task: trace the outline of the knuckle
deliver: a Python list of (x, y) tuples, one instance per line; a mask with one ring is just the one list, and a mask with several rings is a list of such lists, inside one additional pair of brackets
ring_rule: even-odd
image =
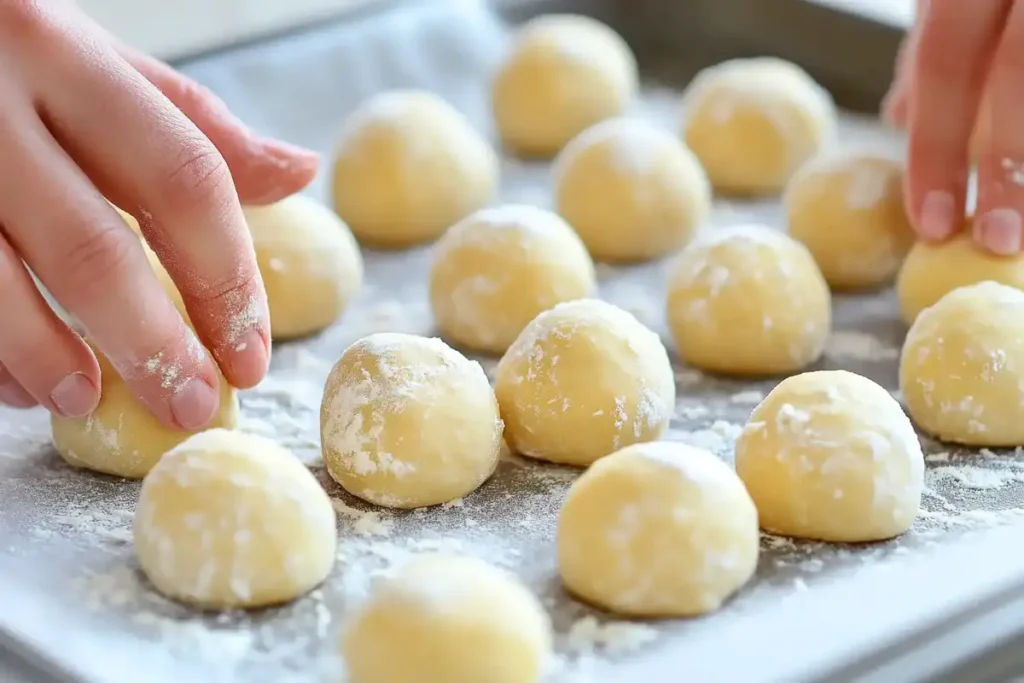
[(231, 177), (226, 161), (214, 146), (208, 141), (193, 140), (181, 151), (175, 164), (167, 174), (164, 182), (166, 190), (172, 201), (177, 202), (219, 203), (219, 196), (225, 186), (231, 183)]
[(89, 298), (97, 291), (101, 291), (110, 280), (125, 269), (132, 258), (133, 250), (139, 248), (137, 241), (130, 233), (115, 225), (109, 225), (86, 231), (77, 231), (80, 237), (69, 242), (63, 250), (62, 257), (58, 260), (61, 270), (61, 277), (68, 288), (76, 298)]
[(46, 27), (48, 13), (44, 3), (39, 0), (10, 0), (5, 2), (0, 2), (0, 25), (6, 33), (16, 36), (33, 36)]

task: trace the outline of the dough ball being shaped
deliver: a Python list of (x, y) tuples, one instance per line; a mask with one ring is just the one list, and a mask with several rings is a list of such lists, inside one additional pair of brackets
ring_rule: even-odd
[(505, 145), (523, 156), (551, 158), (578, 134), (595, 123), (622, 114), (634, 100), (639, 88), (639, 78), (636, 60), (626, 42), (608, 26), (592, 18), (576, 15), (546, 15), (534, 19), (519, 27), (511, 52), (499, 70), (492, 85), (492, 106), (499, 133)]
[(191, 324), (183, 299), (178, 289), (165, 268), (160, 261), (156, 253), (149, 246), (143, 239), (142, 245), (154, 273), (171, 301), (185, 320)]
[(306, 196), (294, 195), (270, 205), (245, 207), (244, 212), (252, 237), (260, 272), (266, 289), (273, 337), (280, 340), (302, 337), (325, 329), (339, 317), (361, 286), (363, 271), (362, 257), (357, 243), (345, 223), (325, 206)]
[(321, 437), (323, 458), (331, 477), (348, 492), (371, 503), (394, 508), (416, 508), (441, 504), (463, 497), (478, 488), (496, 470), (503, 427), (494, 393), (480, 364), (467, 359), (440, 340), (398, 333), (375, 333), (347, 347), (326, 381), (321, 411)]
[(253, 608), (287, 602), (313, 589), (327, 577), (334, 563), (336, 547), (336, 520), (331, 501), (311, 472), (288, 450), (261, 436), (215, 429), (197, 434), (167, 453), (144, 479), (133, 523), (134, 547), (144, 574), (159, 591), (170, 598), (205, 608)]
[(831, 328), (831, 299), (828, 285), (807, 248), (781, 232), (759, 225), (740, 225), (704, 232), (682, 252), (671, 267), (667, 304), (668, 321), (680, 356), (689, 364), (709, 371), (742, 376), (782, 374), (801, 369), (815, 362), (823, 352)]
[(863, 542), (887, 539), (905, 532), (917, 516), (923, 489), (924, 459), (915, 430), (897, 402), (884, 388), (864, 377), (842, 370), (805, 373), (787, 378), (777, 385), (752, 413), (735, 447), (736, 470), (756, 504), (762, 528), (781, 535), (835, 542)]
[(640, 120), (616, 118), (595, 125), (574, 138), (555, 161), (556, 202), (558, 213), (574, 227), (595, 259), (612, 262), (636, 262), (662, 256), (683, 246), (711, 210), (711, 190), (707, 177), (696, 158), (675, 135)]
[[(192, 433), (164, 426), (135, 396), (104, 355), (93, 347), (101, 372), (101, 396), (95, 411), (83, 418), (68, 418), (55, 414), (51, 415), (52, 440), (55, 448), (65, 461), (74, 466), (131, 479), (141, 479), (159, 462), (164, 454), (190, 437)], [(239, 406), (236, 391), (218, 372), (220, 386), (219, 407), (208, 427), (234, 429), (239, 421)]]
[(730, 60), (706, 69), (698, 74), (684, 93), (685, 120), (683, 133), (687, 144), (700, 160), (716, 190), (726, 193), (744, 195), (771, 194), (782, 190), (794, 172), (833, 138), (838, 116), (832, 97), (803, 70), (794, 64), (772, 56)]
[(790, 235), (807, 246), (833, 290), (853, 290), (879, 287), (892, 282), (916, 237), (904, 208), (902, 188), (904, 170), (901, 162), (880, 156), (862, 153), (833, 156), (825, 155), (804, 165), (788, 185), (784, 199)]
[(1024, 421), (1020, 418), (1024, 405), (1024, 293), (1014, 287), (987, 281), (956, 289), (920, 313), (907, 334), (900, 361), (900, 385), (910, 415), (921, 429), (944, 441), (984, 447), (1024, 446)]
[(917, 242), (910, 251), (899, 273), (897, 281), (897, 291), (902, 318), (908, 325), (912, 324), (920, 312), (938, 302), (943, 296), (957, 288), (986, 281), (992, 281), (1024, 290), (1024, 253), (1007, 256), (993, 254), (976, 245), (971, 236), (969, 229), (942, 243)]
[(454, 223), (487, 204), (495, 196), (498, 187), (499, 163), (497, 156), (488, 143), (459, 112), (437, 96), (427, 92), (400, 90), (378, 94), (362, 104), (345, 123), (334, 163), (333, 192), (334, 208), (363, 244), (381, 247), (404, 247), (432, 241)]
[(668, 355), (659, 337), (626, 311), (596, 298), (563, 303), (539, 315), (524, 329), (497, 366), (495, 390), (505, 424), (505, 440), (512, 450), (527, 456), (557, 463), (586, 466), (618, 449), (636, 443), (657, 440), (667, 428), (675, 405), (675, 381)]
[[(479, 559), (430, 553), (405, 562), (394, 574), (378, 579), (366, 603), (360, 607), (347, 626), (342, 637), (342, 648), (350, 683), (540, 683), (551, 651), (553, 636), (549, 618), (536, 597), (515, 578)], [(401, 653), (395, 653), (396, 643), (400, 644)]]
[(554, 213), (526, 205), (507, 205), (481, 210), (450, 228), (437, 244), (429, 281), (431, 305), (435, 319), (444, 337), (457, 344), (475, 350), (499, 354), (504, 352), (535, 316), (559, 303), (589, 296), (597, 289), (594, 266), (586, 249), (574, 230)]
[(750, 579), (756, 568), (759, 549), (758, 517), (753, 502), (732, 469), (709, 452), (680, 443), (658, 442), (631, 445), (597, 462), (571, 486), (559, 515), (557, 538), (559, 571), (568, 590), (586, 601), (621, 615), (637, 617), (686, 617), (712, 612)]

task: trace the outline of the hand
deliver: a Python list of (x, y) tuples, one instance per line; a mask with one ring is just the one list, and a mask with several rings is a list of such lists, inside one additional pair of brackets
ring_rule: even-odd
[[(26, 263), (61, 304), (82, 323), (91, 341), (105, 354), (143, 403), (165, 424), (191, 430), (207, 425), (218, 405), (215, 360), (230, 383), (243, 389), (258, 383), (266, 373), (270, 351), (266, 297), (239, 202), (268, 203), (298, 191), (312, 180), (318, 161), (313, 153), (260, 137), (244, 128), (213, 95), (163, 64), (121, 45), (67, 0), (5, 0), (0, 3), (0, 221), (0, 402), (25, 407), (38, 403), (65, 416), (80, 417), (91, 412), (99, 399), (100, 379), (97, 361), (84, 341), (51, 311), (25, 268)], [(135, 215), (147, 240), (178, 285), (202, 346), (184, 323), (151, 270), (138, 238), (124, 223), (106, 199)]]
[(962, 223), (973, 146), (977, 165), (977, 204), (972, 229), (975, 240), (986, 249), (1003, 254), (1017, 254), (1022, 248), (1022, 213), (1024, 209), (1024, 130), (1018, 117), (1024, 109), (1024, 0), (918, 0), (916, 23), (904, 43), (898, 62), (896, 79), (882, 110), (890, 121), (909, 130), (909, 150), (906, 194), (908, 210), (921, 237), (941, 241), (956, 232)]

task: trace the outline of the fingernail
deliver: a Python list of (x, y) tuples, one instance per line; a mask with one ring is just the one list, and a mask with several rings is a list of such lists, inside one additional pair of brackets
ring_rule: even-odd
[(253, 378), (254, 383), (259, 381), (266, 373), (269, 362), (269, 349), (263, 338), (256, 329), (250, 329), (238, 338), (231, 350), (230, 364), (235, 376), (242, 378)]
[(1000, 208), (989, 211), (976, 221), (973, 229), (975, 240), (989, 250), (997, 254), (1010, 255), (1020, 252), (1022, 244), (1022, 220), (1020, 214), (1013, 209)]
[(33, 397), (11, 378), (5, 375), (5, 373), (0, 373), (0, 404), (4, 404), (16, 408), (27, 408), (37, 405), (37, 401)]
[(99, 392), (95, 384), (83, 374), (75, 372), (65, 377), (55, 386), (50, 395), (50, 399), (62, 416), (70, 418), (80, 418), (89, 414), (95, 409), (99, 399)]
[(922, 205), (921, 216), (921, 232), (924, 237), (937, 240), (944, 239), (953, 233), (956, 227), (955, 223), (956, 219), (955, 214), (956, 210), (955, 201), (951, 193), (942, 191), (932, 191), (927, 194)]
[(202, 429), (211, 421), (218, 406), (219, 401), (216, 390), (200, 378), (196, 377), (189, 380), (171, 397), (169, 402), (172, 415), (179, 426), (186, 431), (196, 431)]

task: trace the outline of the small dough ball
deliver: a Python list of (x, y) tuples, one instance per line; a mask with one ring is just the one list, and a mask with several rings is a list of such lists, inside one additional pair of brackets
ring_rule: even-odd
[(706, 69), (698, 74), (684, 93), (685, 122), (683, 131), (686, 142), (700, 160), (716, 190), (726, 193), (743, 195), (772, 194), (782, 190), (794, 172), (833, 138), (837, 120), (837, 111), (831, 96), (799, 66), (773, 56), (730, 60)]
[(573, 139), (555, 161), (556, 209), (577, 231), (594, 258), (611, 262), (637, 262), (662, 256), (684, 246), (711, 210), (711, 190), (707, 177), (696, 158), (675, 135), (638, 120), (616, 118), (595, 125)]
[(576, 135), (597, 122), (622, 114), (635, 98), (639, 87), (638, 69), (635, 58), (625, 41), (608, 26), (592, 18), (576, 15), (545, 15), (526, 22), (517, 32), (511, 52), (497, 73), (492, 88), (493, 111), (503, 143), (521, 155), (550, 158)]
[(1020, 418), (1024, 403), (1024, 291), (988, 280), (954, 290), (920, 313), (907, 334), (900, 361), (900, 385), (910, 415), (921, 429), (942, 440), (973, 446), (992, 447), (1024, 446), (1024, 421)]
[(904, 170), (901, 162), (878, 155), (861, 153), (836, 156), (826, 155), (804, 165), (788, 185), (784, 201), (789, 223), (789, 234), (809, 248), (831, 288), (838, 290), (852, 290), (873, 288), (888, 284), (894, 279), (906, 255), (914, 243), (915, 235), (904, 207), (902, 187)]
[(924, 459), (916, 432), (897, 401), (883, 388), (865, 377), (841, 370), (804, 373), (781, 381), (752, 413), (735, 446), (736, 470), (755, 502), (763, 529), (783, 535), (834, 542), (863, 542), (887, 539), (906, 532), (917, 516), (923, 489)]
[(358, 609), (341, 638), (350, 683), (540, 683), (553, 644), (551, 621), (535, 596), (512, 576), (476, 558), (432, 554), (417, 557), (401, 565), (396, 572), (377, 581), (367, 602)]
[(756, 568), (759, 549), (758, 517), (753, 502), (733, 470), (709, 452), (680, 443), (660, 442), (629, 446), (597, 462), (573, 484), (559, 513), (557, 539), (559, 570), (568, 590), (586, 601), (619, 614), (636, 617), (686, 617), (712, 612), (750, 579)]
[(331, 476), (348, 492), (373, 504), (396, 508), (418, 508), (449, 502), (475, 491), (496, 470), (503, 427), (494, 393), (480, 364), (467, 359), (440, 340), (395, 333), (377, 333), (361, 339), (348, 347), (332, 370), (326, 383), (321, 410), (321, 438), (324, 461)]
[(270, 205), (245, 207), (244, 212), (252, 237), (260, 272), (266, 289), (273, 338), (283, 340), (306, 336), (327, 328), (340, 316), (361, 286), (363, 271), (362, 257), (358, 245), (348, 228), (338, 216), (321, 204), (306, 196), (294, 195)]
[(659, 337), (626, 311), (596, 298), (563, 303), (539, 315), (525, 328), (498, 364), (495, 387), (506, 429), (505, 437), (510, 449), (527, 456), (558, 463), (586, 466), (618, 449), (636, 443), (657, 440), (667, 428), (675, 405), (675, 381), (668, 355)]
[(1020, 253), (1009, 256), (998, 255), (987, 251), (975, 244), (968, 229), (956, 236), (942, 243), (917, 242), (910, 251), (900, 271), (897, 282), (897, 291), (902, 318), (908, 325), (912, 324), (921, 311), (937, 303), (943, 296), (957, 288), (986, 281), (993, 281), (1024, 290), (1024, 254)]
[(504, 352), (535, 316), (559, 303), (589, 296), (597, 289), (594, 266), (586, 249), (574, 230), (554, 213), (527, 205), (508, 205), (479, 211), (450, 228), (437, 244), (430, 276), (430, 298), (434, 316), (443, 335), (457, 344), (475, 350), (499, 354)]
[[(101, 397), (95, 410), (89, 416), (74, 419), (51, 414), (52, 437), (55, 448), (65, 461), (74, 466), (132, 479), (142, 478), (152, 469), (165, 453), (187, 439), (192, 433), (164, 426), (135, 396), (104, 355), (93, 347), (101, 371)], [(220, 384), (219, 407), (208, 427), (234, 429), (239, 421), (239, 406), (236, 391), (218, 372)]]
[(286, 602), (305, 594), (324, 581), (333, 566), (336, 548), (336, 520), (331, 501), (312, 473), (290, 452), (265, 437), (217, 429), (197, 434), (167, 453), (144, 479), (133, 523), (134, 544), (141, 568), (152, 584), (167, 597), (205, 608), (254, 608)]
[(404, 247), (432, 241), (453, 224), (491, 201), (498, 189), (499, 165), (497, 156), (485, 139), (473, 129), (465, 117), (439, 97), (427, 92), (400, 90), (378, 94), (362, 104), (345, 123), (334, 166), (333, 195), (335, 209), (362, 243), (382, 247)]
[(817, 361), (824, 349), (831, 328), (831, 299), (828, 285), (807, 248), (781, 232), (759, 225), (740, 225), (703, 233), (682, 252), (671, 268), (667, 305), (668, 320), (679, 354), (689, 364), (709, 371), (744, 376), (781, 374), (799, 370)]

